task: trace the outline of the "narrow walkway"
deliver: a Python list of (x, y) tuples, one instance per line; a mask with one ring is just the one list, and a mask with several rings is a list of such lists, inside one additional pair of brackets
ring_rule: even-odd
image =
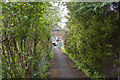
[(60, 51), (58, 48), (55, 48), (54, 51), (57, 55), (58, 69), (59, 74), (59, 78), (73, 78), (72, 70), (71, 69), (66, 58), (65, 57)]
[(58, 47), (54, 48), (54, 55), (55, 53), (53, 61), (49, 64), (51, 64), (49, 72), (49, 77), (52, 78), (89, 78), (87, 76), (83, 71), (79, 70), (79, 71), (76, 69), (74, 69), (75, 63), (64, 53), (58, 48), (56, 48)]

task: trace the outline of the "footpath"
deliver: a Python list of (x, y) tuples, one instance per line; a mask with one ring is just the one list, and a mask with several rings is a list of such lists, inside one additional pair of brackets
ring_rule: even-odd
[(50, 68), (48, 72), (49, 74), (48, 73), (48, 78), (82, 78), (80, 79), (84, 78), (88, 78), (88, 76), (81, 70), (79, 70), (75, 69), (75, 63), (67, 56), (69, 55), (67, 55), (60, 50), (60, 49), (56, 47), (55, 49), (54, 47), (54, 58), (50, 63)]

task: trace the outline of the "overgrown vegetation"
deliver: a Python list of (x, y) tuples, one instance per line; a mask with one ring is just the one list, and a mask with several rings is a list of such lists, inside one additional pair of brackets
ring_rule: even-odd
[[(120, 68), (119, 63), (119, 43), (120, 45), (119, 39), (120, 35), (119, 37), (120, 31), (119, 33), (120, 27), (119, 28), (120, 18), (120, 7), (119, 9), (120, 4), (118, 3), (100, 3), (102, 2), (97, 3), (77, 2), (69, 2), (67, 6), (70, 12), (69, 14), (70, 16), (67, 26), (70, 30), (70, 32), (67, 37), (65, 43), (65, 48), (66, 52), (70, 52), (69, 53), (77, 64), (79, 69), (81, 69), (85, 71), (89, 74), (89, 76), (95, 79), (98, 78), (104, 78), (104, 74), (102, 74), (102, 71), (101, 71), (104, 66), (103, 65), (107, 62), (103, 61), (108, 57), (112, 57), (115, 59), (111, 61), (114, 65), (116, 65), (118, 69)], [(111, 8), (114, 10), (110, 11), (111, 4), (112, 5), (116, 8)], [(119, 72), (117, 75), (120, 74)]]
[[(3, 2), (2, 5), (2, 13), (3, 25), (1, 29), (2, 39), (2, 53), (1, 51), (2, 57), (2, 78), (31, 78), (35, 77), (36, 78), (40, 78), (40, 77), (44, 78), (46, 77), (46, 73), (45, 72), (47, 69), (49, 65), (48, 62), (50, 57), (49, 54), (52, 55), (54, 53), (50, 54), (50, 49), (52, 48), (51, 35), (52, 24), (54, 21), (54, 24), (56, 19), (57, 21), (57, 18), (55, 18), (54, 10), (50, 10), (51, 4), (47, 2)], [(54, 14), (54, 18), (53, 15), (53, 13)]]

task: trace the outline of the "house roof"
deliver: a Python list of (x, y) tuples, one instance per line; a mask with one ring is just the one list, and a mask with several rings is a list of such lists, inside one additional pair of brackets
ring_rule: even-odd
[(57, 26), (53, 26), (55, 27), (51, 30), (54, 31), (61, 31), (61, 27)]

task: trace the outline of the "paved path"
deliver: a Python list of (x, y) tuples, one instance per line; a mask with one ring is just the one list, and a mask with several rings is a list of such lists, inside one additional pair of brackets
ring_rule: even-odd
[(65, 57), (58, 48), (55, 48), (54, 51), (57, 55), (58, 69), (60, 79), (61, 78), (73, 78), (72, 70), (71, 69), (66, 58)]
[(51, 64), (49, 72), (49, 77), (52, 78), (89, 78), (87, 76), (83, 71), (79, 70), (79, 71), (72, 66), (75, 66), (75, 63), (64, 53), (58, 48), (56, 48), (58, 47), (54, 48), (54, 55), (55, 53), (53, 61), (49, 64)]

